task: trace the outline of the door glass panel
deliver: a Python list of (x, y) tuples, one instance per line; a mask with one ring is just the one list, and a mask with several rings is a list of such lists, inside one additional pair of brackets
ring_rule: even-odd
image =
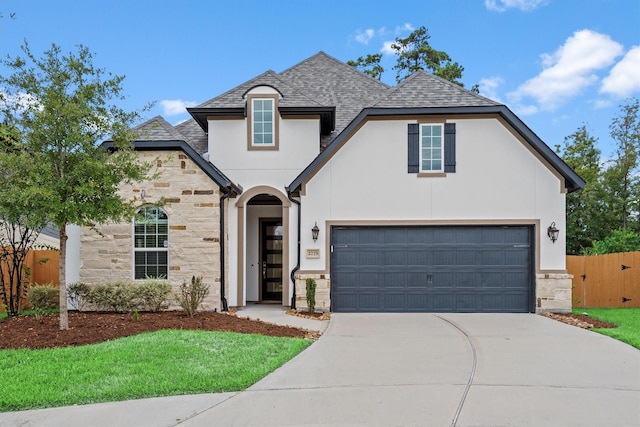
[(282, 300), (282, 292), (283, 270), (282, 266), (283, 260), (283, 229), (281, 220), (263, 220), (261, 223), (261, 238), (262, 244), (261, 253), (262, 273), (261, 277), (262, 287), (262, 300)]

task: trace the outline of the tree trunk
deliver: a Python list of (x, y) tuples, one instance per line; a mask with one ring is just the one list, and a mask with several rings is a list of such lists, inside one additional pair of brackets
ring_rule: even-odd
[(60, 235), (59, 233), (60, 247), (59, 272), (59, 300), (60, 310), (59, 317), (60, 321), (59, 330), (68, 330), (68, 315), (67, 298), (66, 275), (66, 245), (68, 237), (66, 231), (66, 223), (63, 223), (60, 227)]

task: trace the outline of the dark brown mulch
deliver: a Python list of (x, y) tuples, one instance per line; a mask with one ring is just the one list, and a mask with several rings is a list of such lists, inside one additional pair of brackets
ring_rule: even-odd
[(618, 325), (613, 324), (597, 319), (591, 317), (587, 315), (580, 314), (564, 313), (540, 313), (544, 316), (575, 326), (585, 329), (598, 328), (616, 328)]
[(208, 312), (199, 312), (192, 318), (179, 311), (166, 311), (157, 313), (141, 312), (136, 322), (133, 314), (124, 314), (89, 312), (69, 312), (69, 329), (63, 332), (59, 328), (59, 314), (47, 314), (38, 319), (34, 316), (22, 316), (0, 319), (0, 349), (23, 348), (34, 349), (86, 345), (146, 332), (168, 329), (222, 331), (259, 334), (271, 336), (317, 339), (319, 333), (299, 328), (278, 325), (237, 317), (231, 314)]

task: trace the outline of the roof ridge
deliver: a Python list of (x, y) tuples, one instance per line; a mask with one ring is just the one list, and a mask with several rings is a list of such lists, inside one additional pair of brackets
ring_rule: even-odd
[(392, 88), (379, 98), (376, 101), (372, 106), (381, 106), (385, 101), (389, 101), (395, 94), (401, 93), (403, 89), (415, 80), (419, 79), (421, 76), (443, 85), (447, 86), (452, 90), (454, 90), (466, 96), (470, 96), (484, 102), (494, 105), (504, 105), (487, 97), (484, 97), (455, 83), (422, 69), (420, 69), (411, 74), (400, 82), (398, 85)]
[(332, 56), (321, 50), (317, 53), (278, 73), (281, 75), (298, 66), (315, 58), (319, 57), (323, 57), (328, 59), (347, 69), (349, 69), (353, 72), (365, 77), (382, 86), (386, 89), (390, 88), (390, 86), (380, 80), (376, 79), (369, 75), (357, 69), (356, 67), (348, 65), (347, 63), (340, 60)]
[(436, 75), (428, 72), (422, 69), (421, 69), (411, 74), (423, 73), (442, 82), (446, 84), (452, 85), (459, 90), (465, 91), (469, 95), (471, 95), (481, 100), (485, 101), (489, 101), (498, 105), (503, 105), (503, 104), (474, 92), (471, 90), (450, 81), (446, 79)]
[[(248, 86), (253, 82), (265, 77), (271, 77), (277, 80), (284, 85), (291, 91), (305, 98), (317, 106), (322, 106), (324, 105), (314, 99), (305, 91), (293, 84), (291, 80), (270, 69), (241, 83), (230, 89), (200, 104), (193, 108), (201, 108), (210, 104), (215, 101), (238, 91), (238, 89), (246, 86), (249, 88), (243, 92), (243, 95), (254, 87), (264, 85), (259, 83), (253, 86)], [(282, 94), (282, 90), (278, 88), (274, 88)], [(283, 98), (287, 98), (287, 95), (283, 94)]]
[[(187, 142), (187, 140), (184, 135), (179, 132), (176, 128), (169, 123), (160, 115), (156, 115), (150, 119), (138, 125), (133, 128), (134, 131), (142, 131), (149, 128), (151, 126), (157, 126), (161, 127), (163, 131), (170, 135), (173, 139), (180, 140)], [(137, 139), (142, 136), (142, 134), (138, 134)]]

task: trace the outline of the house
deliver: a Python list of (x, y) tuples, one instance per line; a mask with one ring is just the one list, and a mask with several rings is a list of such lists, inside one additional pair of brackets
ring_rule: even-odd
[[(569, 311), (571, 307), (571, 277), (565, 267), (565, 195), (584, 186), (583, 180), (507, 107), (420, 70), (393, 88), (321, 52), (284, 71), (268, 71), (188, 111), (192, 118), (174, 127), (158, 116), (139, 126), (135, 148), (143, 158), (154, 160), (161, 175), (157, 180), (121, 186), (122, 196), (138, 203), (146, 220), (100, 226), (101, 236), (85, 226), (74, 243), (80, 253), (79, 279), (87, 282), (165, 276), (176, 285), (200, 274), (212, 289), (206, 308), (222, 310), (256, 301), (306, 308), (305, 282), (308, 277), (317, 280), (316, 308), (341, 312), (510, 312)], [(150, 204), (163, 199), (160, 209)]]

